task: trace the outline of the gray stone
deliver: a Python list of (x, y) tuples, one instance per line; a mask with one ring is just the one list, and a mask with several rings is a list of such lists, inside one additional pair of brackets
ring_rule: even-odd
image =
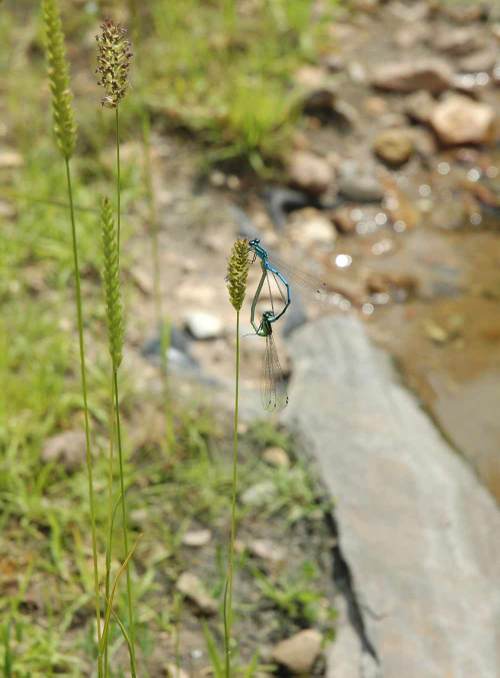
[[(500, 635), (500, 513), (494, 501), (463, 460), (455, 453), (433, 426), (415, 398), (402, 387), (387, 356), (370, 345), (360, 322), (355, 317), (326, 317), (297, 331), (290, 341), (295, 363), (288, 407), (282, 416), (285, 423), (294, 428), (315, 460), (324, 483), (335, 500), (335, 514), (339, 532), (339, 547), (351, 573), (352, 589), (357, 600), (365, 632), (379, 660), (381, 673), (385, 678), (441, 678), (448, 675), (457, 678), (498, 678)], [(353, 661), (359, 667), (359, 653), (354, 646)], [(356, 676), (367, 675), (360, 667)]]
[(338, 190), (347, 199), (357, 202), (378, 202), (383, 198), (384, 192), (382, 185), (375, 174), (375, 170), (368, 166), (359, 164), (355, 161), (348, 160), (343, 162), (339, 169)]
[(274, 483), (269, 480), (265, 481), (262, 481), (247, 488), (241, 495), (241, 500), (243, 504), (251, 506), (258, 506), (264, 504), (275, 496), (276, 490)]
[(337, 615), (335, 633), (335, 639), (332, 645), (325, 650), (326, 660), (326, 678), (381, 678), (381, 670), (375, 658), (364, 650), (358, 634), (353, 628), (349, 620), (346, 600), (337, 597), (335, 604)]

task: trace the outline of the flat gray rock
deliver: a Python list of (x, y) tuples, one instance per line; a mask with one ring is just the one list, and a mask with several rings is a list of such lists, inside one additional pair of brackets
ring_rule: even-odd
[[(389, 678), (496, 678), (500, 673), (500, 513), (494, 501), (466, 464), (441, 437), (414, 397), (401, 386), (387, 356), (370, 344), (359, 321), (354, 317), (329, 317), (296, 330), (290, 341), (294, 363), (289, 405), (283, 416), (285, 423), (300, 434), (335, 502), (335, 518), (338, 524), (340, 549), (349, 568), (367, 639), (376, 653), (380, 667), (375, 674)], [(334, 645), (329, 656), (329, 677), (373, 675), (373, 666), (367, 671), (368, 652), (361, 650), (347, 628), (343, 628), (337, 661)], [(351, 668), (346, 668), (350, 647), (354, 648)]]

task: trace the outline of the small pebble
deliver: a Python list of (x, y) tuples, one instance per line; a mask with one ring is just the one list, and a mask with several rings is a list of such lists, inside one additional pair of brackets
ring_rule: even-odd
[(210, 313), (202, 311), (192, 311), (185, 316), (185, 327), (194, 338), (198, 340), (206, 340), (218, 338), (222, 335), (223, 327), (220, 318)]
[(270, 465), (275, 467), (288, 468), (290, 467), (290, 461), (289, 457), (284, 449), (280, 447), (274, 446), (266, 449), (263, 453), (262, 457), (264, 461)]
[(182, 539), (182, 544), (186, 546), (197, 548), (204, 546), (210, 542), (212, 535), (211, 531), (207, 529), (198, 530), (190, 531), (185, 533)]

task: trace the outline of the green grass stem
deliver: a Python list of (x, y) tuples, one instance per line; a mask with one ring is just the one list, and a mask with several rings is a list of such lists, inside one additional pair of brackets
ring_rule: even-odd
[[(73, 203), (73, 192), (69, 159), (65, 157), (65, 163), (70, 214), (74, 270), (75, 290), (79, 344), (80, 365), (84, 420), (87, 475), (90, 511), (94, 582), (95, 594), (95, 605), (98, 643), (100, 647), (101, 633), (100, 610), (99, 579), (97, 553), (97, 543), (95, 517), (95, 505), (91, 451), (87, 382), (86, 375), (86, 367), (85, 348), (83, 332), (83, 321), (81, 287), (75, 218)], [(98, 656), (98, 675), (102, 676), (102, 657), (99, 649)]]
[(223, 610), (224, 618), (225, 669), (226, 671), (226, 678), (230, 678), (231, 674), (231, 642), (232, 620), (233, 579), (234, 575), (234, 550), (236, 534), (236, 506), (238, 471), (238, 428), (239, 406), (239, 383), (240, 361), (240, 313), (238, 309), (236, 312), (236, 364), (235, 387), (235, 398), (233, 432), (233, 455), (232, 478), (231, 519), (230, 538), (228, 552), (228, 563), (226, 584), (224, 594), (224, 606)]
[[(118, 375), (118, 371), (114, 367), (113, 372), (113, 382), (114, 404), (117, 447), (118, 454), (121, 500), (123, 538), (125, 554), (129, 553), (128, 544), (127, 515), (125, 495), (123, 459), (123, 451), (121, 429), (121, 422), (119, 404)], [(132, 678), (136, 678), (135, 643), (135, 633), (133, 609), (132, 588), (130, 570), (127, 558), (126, 575), (127, 591), (131, 653), (130, 658)]]

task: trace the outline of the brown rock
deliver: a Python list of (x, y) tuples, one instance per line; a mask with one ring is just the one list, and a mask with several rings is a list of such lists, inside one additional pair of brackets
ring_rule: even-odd
[(437, 59), (424, 59), (419, 61), (402, 63), (391, 63), (380, 66), (375, 70), (372, 80), (373, 85), (382, 90), (405, 93), (423, 90), (433, 93), (440, 93), (449, 88), (453, 73), (450, 67), (444, 62)]
[(410, 230), (414, 228), (418, 225), (420, 219), (420, 215), (419, 211), (410, 198), (401, 190), (396, 182), (390, 177), (384, 178), (385, 195), (384, 206), (396, 231), (405, 230)]
[(429, 123), (432, 113), (436, 105), (436, 102), (429, 92), (422, 90), (409, 95), (404, 102), (405, 111), (409, 118), (414, 121), (425, 124)]
[(428, 163), (437, 150), (437, 143), (432, 131), (426, 128), (419, 127), (415, 127), (409, 130), (413, 143), (415, 153), (417, 153), (424, 161)]
[(428, 26), (424, 22), (420, 23), (417, 23), (406, 25), (396, 32), (394, 40), (397, 47), (404, 49), (411, 48), (420, 43), (423, 42), (428, 35)]
[(495, 65), (497, 57), (496, 49), (490, 47), (463, 58), (458, 63), (458, 67), (460, 71), (466, 73), (491, 72)]
[(368, 114), (375, 116), (379, 116), (385, 114), (388, 109), (387, 101), (383, 98), (378, 96), (372, 96), (365, 99), (363, 103), (364, 108)]
[(256, 557), (268, 561), (273, 564), (276, 564), (284, 562), (286, 558), (286, 553), (285, 549), (275, 542), (271, 540), (259, 539), (249, 543), (248, 548), (249, 552)]
[(403, 129), (388, 129), (378, 134), (374, 142), (374, 150), (377, 156), (391, 166), (398, 167), (407, 162), (411, 156), (413, 151), (413, 144), (411, 136)]
[(316, 629), (309, 629), (300, 632), (276, 645), (272, 653), (272, 658), (279, 664), (285, 667), (293, 674), (302, 674), (311, 675), (311, 671), (314, 664), (321, 651), (322, 636)]
[(470, 27), (458, 28), (451, 28), (447, 26), (438, 31), (434, 38), (433, 44), (436, 49), (451, 56), (464, 56), (473, 52), (481, 47), (481, 43), (476, 29)]
[(304, 93), (303, 105), (305, 110), (312, 113), (316, 111), (327, 110), (333, 109), (336, 99), (336, 93), (332, 79), (324, 69), (314, 66), (307, 65), (300, 68), (295, 74), (295, 82)]
[(414, 276), (404, 273), (380, 273), (376, 272), (370, 274), (366, 281), (367, 293), (375, 295), (380, 294), (386, 294), (397, 302), (405, 301), (409, 298), (415, 296), (418, 290), (418, 281)]
[(184, 572), (177, 581), (176, 586), (177, 590), (193, 603), (200, 613), (206, 615), (214, 615), (217, 611), (217, 603), (206, 591), (200, 579), (192, 573), (188, 572)]
[(496, 86), (500, 85), (500, 62), (498, 62), (495, 66), (493, 72), (493, 81)]
[(451, 95), (436, 106), (431, 117), (431, 124), (440, 142), (446, 145), (475, 144), (486, 143), (491, 140), (495, 117), (494, 110), (487, 104), (475, 102), (467, 97), (459, 95)]
[(51, 437), (46, 441), (41, 454), (42, 460), (47, 463), (52, 462), (60, 462), (65, 469), (69, 471), (73, 471), (84, 463), (86, 450), (85, 441), (85, 435), (83, 431), (76, 430), (74, 431), (66, 431)]
[(330, 73), (337, 73), (345, 69), (345, 63), (343, 59), (340, 55), (336, 53), (332, 53), (325, 56), (322, 62), (325, 68), (327, 68)]
[(290, 157), (288, 163), (288, 173), (292, 184), (305, 191), (315, 195), (318, 195), (325, 192), (333, 181), (333, 170), (325, 159), (307, 151), (295, 151)]
[(355, 232), (356, 228), (356, 223), (351, 216), (352, 208), (343, 207), (334, 211), (331, 215), (331, 217), (338, 231), (343, 234), (351, 234)]
[(440, 12), (449, 19), (458, 24), (467, 25), (473, 22), (487, 19), (489, 15), (489, 9), (487, 3), (475, 2), (466, 4), (464, 3), (440, 3), (439, 8)]

